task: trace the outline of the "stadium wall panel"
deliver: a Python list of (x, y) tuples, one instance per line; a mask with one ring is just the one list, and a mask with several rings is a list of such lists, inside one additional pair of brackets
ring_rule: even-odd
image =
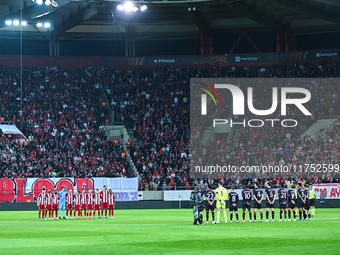
[[(79, 68), (93, 66), (99, 68), (103, 66), (108, 66), (112, 67), (117, 66), (121, 68), (126, 67), (130, 70), (132, 66), (148, 66), (152, 67), (166, 65), (179, 65), (183, 66), (212, 64), (217, 65), (228, 65), (232, 64), (234, 66), (248, 64), (246, 65), (270, 64), (282, 64), (294, 61), (295, 62), (317, 61), (317, 62), (329, 59), (333, 61), (340, 58), (340, 48), (335, 49), (329, 49), (305, 51), (300, 51), (285, 53), (239, 54), (227, 55), (199, 56), (195, 55), (189, 56), (159, 56), (137, 57), (118, 57), (96, 56), (62, 56), (56, 57), (27, 55), (23, 56), (23, 67), (30, 67), (34, 66), (40, 68), (44, 68), (47, 66), (61, 66), (65, 68)], [(0, 55), (0, 68), (2, 64), (6, 68), (20, 68), (20, 55)]]

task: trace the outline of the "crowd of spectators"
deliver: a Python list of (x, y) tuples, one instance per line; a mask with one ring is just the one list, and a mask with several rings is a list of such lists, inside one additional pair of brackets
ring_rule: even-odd
[(105, 132), (100, 126), (107, 119), (107, 112), (100, 102), (96, 85), (96, 71), (91, 69), (73, 70), (65, 70), (61, 68), (54, 67), (43, 70), (33, 69), (24, 71), (22, 78), (22, 102), (19, 71), (2, 68), (0, 72), (0, 95), (2, 100), (0, 116), (16, 125), (28, 139), (23, 144), (4, 135), (0, 141), (0, 176), (5, 178), (28, 177), (60, 177), (69, 176), (76, 177), (107, 176), (127, 176), (128, 163), (122, 155), (123, 150), (119, 140), (107, 140)]
[[(234, 174), (222, 174), (223, 178), (217, 172), (204, 181), (216, 185), (217, 181), (222, 181), (228, 187), (242, 188), (246, 186), (252, 186), (254, 181), (259, 182), (260, 186), (264, 187), (266, 182), (270, 181), (274, 187), (278, 187), (281, 182), (294, 185), (305, 178), (308, 183), (339, 183), (340, 147), (340, 119), (338, 119), (333, 127), (315, 135), (315, 137), (307, 136), (301, 138), (301, 136), (292, 137), (288, 135), (279, 135), (280, 133), (270, 139), (262, 139), (257, 137), (253, 137), (249, 129), (243, 127), (236, 137), (234, 141), (228, 140), (215, 141), (207, 145), (207, 155), (211, 149), (214, 163), (222, 166), (227, 165), (236, 166), (239, 171), (241, 166), (245, 169), (251, 169), (255, 172), (238, 172)], [(260, 168), (244, 168), (247, 166), (270, 166), (274, 166), (285, 167), (290, 170), (286, 172), (265, 172)], [(202, 184), (202, 180), (196, 179), (194, 184)], [(207, 165), (215, 165), (210, 163)]]
[[(133, 129), (136, 142), (131, 149), (131, 154), (138, 171), (142, 178), (142, 187), (147, 190), (188, 188), (198, 183), (205, 181), (190, 174), (189, 158), (191, 155), (189, 149), (195, 141), (199, 141), (203, 131), (199, 126), (195, 129), (196, 133), (189, 137), (190, 125), (188, 116), (189, 110), (189, 89), (190, 77), (211, 77), (215, 78), (254, 77), (274, 78), (289, 77), (317, 78), (340, 77), (340, 66), (336, 63), (323, 62), (311, 64), (293, 64), (281, 66), (249, 67), (221, 67), (211, 66), (199, 68), (173, 68), (164, 66), (152, 69), (139, 69), (131, 71), (106, 70), (101, 77), (111, 103), (111, 107), (115, 111), (116, 121), (124, 123), (128, 128)], [(233, 140), (221, 140), (209, 141), (218, 150), (212, 155), (220, 157), (222, 163), (231, 162), (238, 166), (249, 163), (263, 163), (282, 164), (285, 159), (286, 165), (289, 161), (298, 162), (311, 162), (316, 159), (325, 158), (327, 162), (336, 162), (339, 158), (338, 138), (333, 141), (332, 158), (328, 157), (329, 151), (322, 146), (322, 151), (316, 153), (317, 145), (312, 148), (308, 143), (321, 143), (309, 137), (303, 138), (307, 141), (302, 141), (301, 134), (321, 116), (338, 116), (339, 107), (338, 94), (340, 88), (316, 83), (306, 85), (312, 92), (315, 101), (307, 105), (308, 109), (314, 109), (313, 116), (305, 119), (297, 111), (288, 113), (301, 121), (299, 128), (288, 132), (283, 128), (278, 128), (266, 130), (261, 133), (254, 129), (248, 128), (240, 129)], [(256, 92), (256, 84), (254, 95), (256, 102), (263, 102), (260, 97), (265, 95)], [(244, 180), (237, 176), (233, 176), (233, 182), (243, 183)], [(257, 108), (268, 109), (268, 105), (261, 105)], [(338, 137), (338, 129), (331, 135)], [(319, 140), (326, 140), (326, 136), (319, 136)], [(208, 181), (218, 181), (218, 176)], [(323, 141), (326, 145), (329, 141)], [(225, 180), (226, 184), (231, 183)]]
[[(195, 129), (190, 138), (190, 99), (189, 86), (191, 77), (234, 78), (238, 77), (289, 78), (324, 78), (340, 76), (340, 64), (331, 62), (294, 64), (272, 66), (241, 66), (235, 67), (203, 66), (199, 68), (186, 68), (161, 66), (152, 69), (139, 68), (128, 71), (107, 68), (98, 73), (95, 69), (67, 70), (55, 67), (43, 70), (33, 69), (23, 71), (23, 98), (21, 102), (20, 76), (18, 71), (1, 68), (0, 76), (1, 116), (17, 125), (28, 139), (26, 144), (17, 143), (3, 137), (0, 142), (1, 162), (0, 171), (1, 177), (26, 177), (75, 176), (79, 177), (102, 176), (130, 176), (128, 162), (122, 155), (122, 146), (118, 140), (107, 140), (105, 131), (99, 127), (105, 120), (108, 114), (99, 99), (97, 77), (105, 89), (117, 123), (122, 123), (129, 129), (133, 130), (135, 141), (130, 148), (130, 154), (142, 180), (141, 186), (148, 190), (186, 188), (205, 182), (214, 183), (222, 179), (226, 186), (233, 184), (239, 187), (256, 179), (264, 183), (269, 177), (276, 184), (275, 177), (262, 176), (243, 178), (239, 176), (218, 177), (203, 179), (190, 175), (190, 146), (201, 138), (203, 129)], [(239, 128), (233, 139), (217, 139), (209, 142), (212, 149), (223, 163), (231, 163), (239, 166), (245, 164), (301, 164), (314, 161), (339, 163), (339, 123), (332, 129), (318, 135), (314, 138), (307, 136), (302, 139), (301, 134), (321, 116), (339, 116), (338, 87), (329, 87), (315, 83), (309, 88), (316, 97), (316, 106), (313, 102), (313, 117), (302, 119), (298, 112), (290, 113), (302, 121), (301, 127), (290, 132), (283, 128), (260, 131), (253, 128)], [(254, 98), (260, 108), (269, 108), (267, 104), (261, 104), (261, 94), (254, 91)], [(309, 182), (327, 182), (332, 176), (314, 177)], [(284, 180), (293, 182), (299, 176), (286, 176)]]

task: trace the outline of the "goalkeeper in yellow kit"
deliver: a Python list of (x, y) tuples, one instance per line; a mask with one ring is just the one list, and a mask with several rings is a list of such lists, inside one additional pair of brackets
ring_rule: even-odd
[(224, 216), (225, 222), (226, 224), (227, 222), (226, 204), (227, 196), (228, 198), (227, 190), (223, 187), (223, 183), (221, 182), (218, 183), (218, 187), (215, 191), (216, 193), (217, 203), (216, 201), (217, 215), (217, 220), (216, 224), (219, 224), (220, 222), (220, 209), (222, 208)]

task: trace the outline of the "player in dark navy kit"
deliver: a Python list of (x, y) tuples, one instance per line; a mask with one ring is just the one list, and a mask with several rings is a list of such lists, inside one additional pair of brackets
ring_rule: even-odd
[(204, 197), (206, 201), (206, 220), (205, 224), (209, 224), (209, 210), (211, 211), (212, 217), (212, 224), (215, 224), (215, 217), (214, 213), (215, 207), (214, 203), (215, 201), (215, 193), (211, 190), (211, 186), (209, 185), (208, 185), (204, 195)]
[(229, 203), (230, 219), (230, 223), (232, 223), (233, 216), (233, 212), (235, 212), (236, 217), (237, 221), (237, 223), (239, 222), (238, 211), (238, 209), (237, 204), (239, 200), (239, 196), (238, 195), (235, 191), (234, 187), (232, 187), (228, 197), (229, 199)]
[(297, 194), (298, 198), (297, 198), (299, 213), (299, 220), (297, 221), (302, 221), (302, 214), (305, 209), (304, 210), (306, 200), (305, 199), (305, 194), (304, 187), (303, 189), (301, 183), (298, 183), (297, 185), (298, 189), (297, 190)]
[(293, 210), (294, 221), (296, 221), (296, 213), (295, 209), (296, 207), (296, 203), (295, 190), (292, 189), (290, 185), (288, 187), (287, 198), (288, 196), (288, 221), (291, 221), (291, 210)]
[(267, 183), (267, 187), (265, 191), (266, 193), (266, 222), (268, 222), (269, 215), (269, 211), (271, 208), (272, 216), (272, 222), (274, 222), (274, 215), (275, 217), (274, 208), (274, 204), (276, 193), (275, 195), (275, 191), (271, 186), (269, 182)]
[(243, 200), (242, 204), (243, 214), (243, 219), (242, 223), (245, 223), (245, 213), (246, 209), (248, 209), (250, 222), (251, 224), (252, 220), (251, 205), (252, 193), (250, 189), (247, 188), (242, 191), (242, 196)]
[(287, 218), (287, 209), (286, 211), (287, 205), (287, 192), (284, 188), (284, 183), (281, 183), (280, 188), (278, 191), (279, 201), (280, 214), (280, 218), (279, 222), (282, 222), (282, 216), (284, 210), (284, 217), (286, 222)]
[(309, 222), (311, 220), (310, 207), (310, 192), (307, 184), (304, 185), (305, 196), (304, 217), (304, 221), (308, 220), (307, 219), (307, 215), (308, 213), (308, 218)]
[(253, 185), (255, 186), (253, 191), (254, 205), (254, 222), (256, 222), (256, 217), (257, 209), (259, 209), (261, 218), (261, 222), (263, 222), (263, 213), (261, 203), (263, 199), (263, 192), (259, 187), (258, 189), (258, 184), (257, 182)]

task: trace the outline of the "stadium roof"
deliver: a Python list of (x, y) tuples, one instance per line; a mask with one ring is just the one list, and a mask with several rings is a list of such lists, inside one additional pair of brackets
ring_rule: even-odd
[[(199, 31), (214, 31), (254, 29), (279, 29), (288, 23), (290, 30), (296, 34), (327, 33), (338, 32), (340, 28), (340, 0), (245, 0), (191, 1), (164, 0), (156, 1), (130, 1), (137, 5), (147, 4), (148, 10), (128, 13), (117, 10), (117, 5), (127, 1), (99, 0), (55, 0), (59, 7), (40, 5), (32, 0), (0, 0), (0, 37), (5, 38), (17, 37), (21, 30), (21, 26), (6, 25), (6, 20), (26, 20), (29, 24), (23, 28), (23, 37), (27, 39), (48, 39), (50, 34), (62, 40), (85, 39), (103, 40), (110, 39), (114, 36), (115, 40), (125, 40), (126, 34), (133, 35), (137, 40), (192, 38), (198, 38)], [(37, 22), (51, 22), (51, 28), (37, 27)]]

